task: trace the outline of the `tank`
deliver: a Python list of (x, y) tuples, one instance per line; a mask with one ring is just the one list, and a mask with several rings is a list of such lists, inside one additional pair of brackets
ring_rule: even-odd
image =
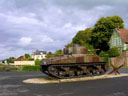
[(41, 60), (40, 67), (41, 71), (49, 76), (57, 78), (74, 78), (83, 77), (92, 76), (101, 75), (105, 74), (105, 73), (109, 68), (108, 63), (106, 62), (100, 57), (96, 55), (92, 54), (88, 54), (88, 49), (82, 46), (77, 45), (73, 45), (70, 47), (65, 47), (63, 50), (64, 55), (52, 58), (49, 58)]

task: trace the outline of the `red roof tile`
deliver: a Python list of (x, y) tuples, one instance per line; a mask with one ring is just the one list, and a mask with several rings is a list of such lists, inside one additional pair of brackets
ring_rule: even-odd
[(124, 42), (128, 43), (128, 29), (118, 29), (118, 32), (120, 36)]

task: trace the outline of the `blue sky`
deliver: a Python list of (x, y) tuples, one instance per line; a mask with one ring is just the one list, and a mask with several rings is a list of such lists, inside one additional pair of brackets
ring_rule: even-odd
[(126, 0), (0, 0), (0, 59), (4, 59), (9, 57), (12, 56), (16, 57), (20, 56), (25, 54), (23, 53), (30, 53), (35, 50), (40, 49), (38, 50), (54, 51), (57, 49), (62, 49), (67, 43), (71, 42), (72, 38), (78, 31), (79, 30), (83, 30), (89, 27), (93, 27), (97, 20), (102, 17), (117, 15), (121, 16), (124, 20), (125, 28), (128, 28), (128, 13), (127, 9), (128, 1)]

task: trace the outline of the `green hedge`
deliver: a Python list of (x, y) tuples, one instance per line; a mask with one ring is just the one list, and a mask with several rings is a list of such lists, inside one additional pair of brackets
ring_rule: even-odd
[(32, 66), (26, 65), (25, 67), (24, 65), (21, 71), (40, 71), (40, 66), (35, 65), (37, 66)]

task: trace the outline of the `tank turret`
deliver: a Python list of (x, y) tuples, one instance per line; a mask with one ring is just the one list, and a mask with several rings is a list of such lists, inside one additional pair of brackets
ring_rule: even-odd
[(66, 54), (68, 55), (73, 54), (88, 54), (88, 51), (85, 47), (77, 45), (78, 44), (75, 44), (70, 47), (66, 46), (63, 51), (65, 55)]
[(100, 75), (105, 73), (109, 68), (108, 64), (106, 63), (108, 62), (104, 62), (104, 60), (98, 56), (93, 54), (88, 54), (88, 49), (83, 46), (75, 45), (70, 46), (72, 47), (68, 47), (66, 46), (63, 50), (64, 55), (63, 56), (59, 56), (57, 57), (44, 59), (42, 60), (40, 65), (41, 69), (42, 72), (50, 76), (58, 78), (72, 78), (83, 77), (96, 75)]

